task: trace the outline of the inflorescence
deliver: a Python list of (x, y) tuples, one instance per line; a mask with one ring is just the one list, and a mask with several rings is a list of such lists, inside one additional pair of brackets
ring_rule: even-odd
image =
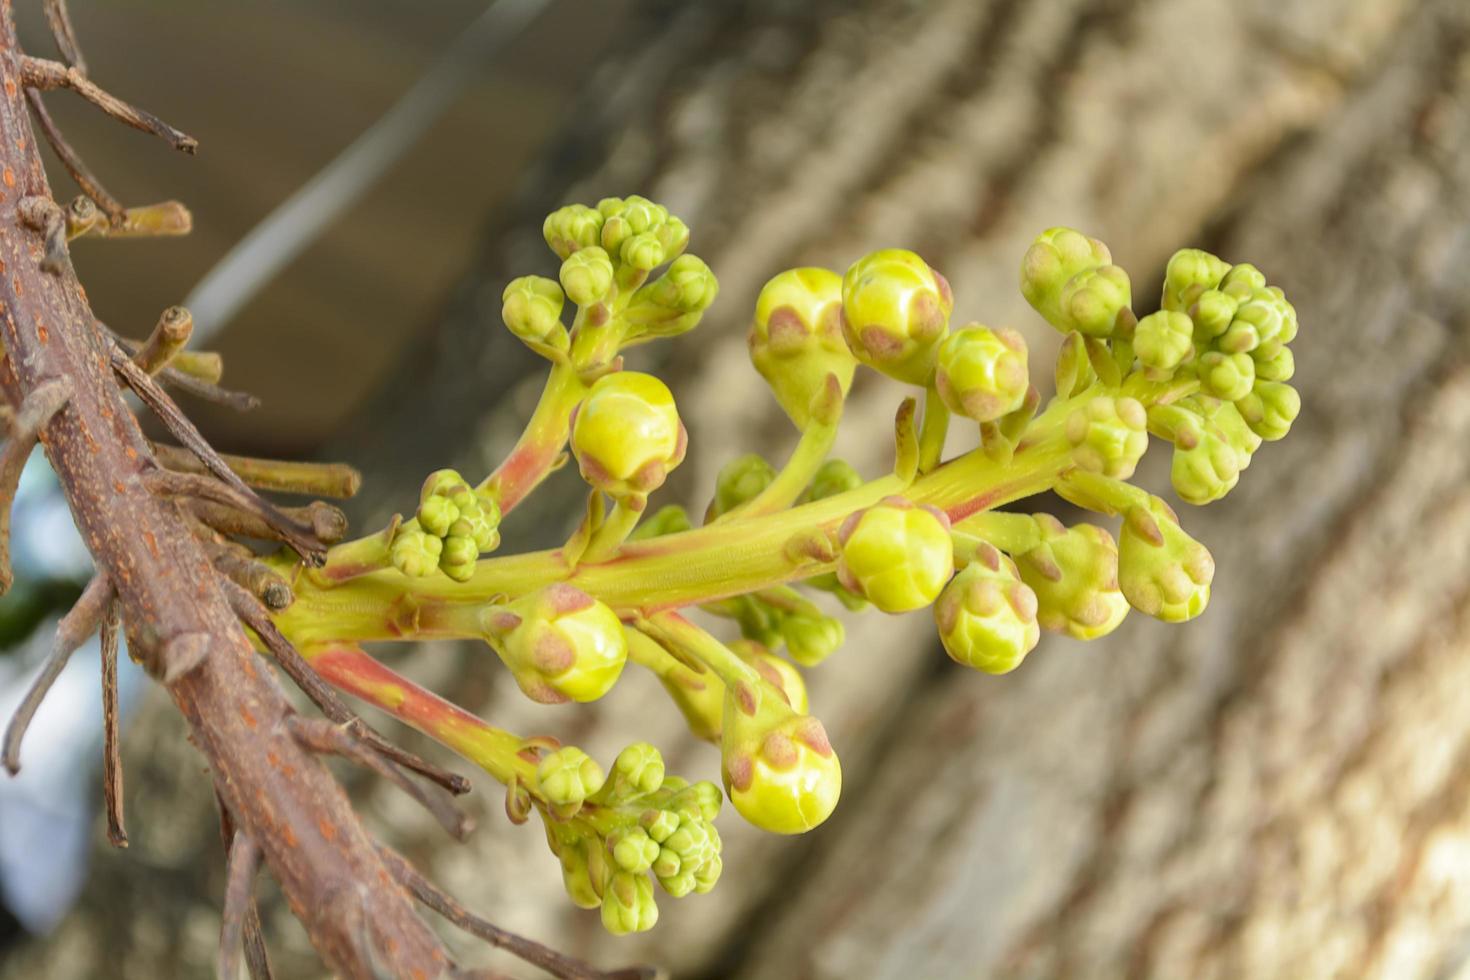
[[(276, 621), (325, 678), (447, 744), (506, 785), (506, 812), (517, 823), (539, 814), (571, 897), (616, 933), (650, 929), (657, 917), (653, 881), (674, 897), (710, 890), (721, 872), (720, 788), (667, 775), (659, 751), (643, 742), (624, 749), (608, 774), (578, 748), (501, 731), (386, 669), (359, 644), (436, 637), (478, 638), (493, 648), (527, 696), (544, 703), (596, 700), (612, 689), (628, 660), (656, 676), (696, 736), (720, 745), (724, 790), (742, 817), (774, 833), (801, 833), (824, 822), (838, 802), (841, 766), (821, 722), (810, 713), (802, 669), (818, 666), (844, 643), (844, 627), (816, 599), (896, 614), (932, 607), (941, 644), (957, 663), (996, 675), (1018, 668), (1045, 629), (1088, 640), (1112, 632), (1132, 608), (1170, 623), (1198, 616), (1208, 603), (1214, 563), (1164, 500), (1128, 482), (1153, 437), (1173, 444), (1172, 485), (1182, 501), (1204, 505), (1230, 492), (1262, 442), (1283, 438), (1301, 406), (1290, 381), (1296, 311), (1258, 269), (1187, 248), (1168, 261), (1160, 310), (1137, 319), (1129, 279), (1101, 242), (1064, 227), (1045, 231), (1024, 255), (1020, 291), (1063, 338), (1049, 402), (1030, 381), (1026, 343), (1014, 329), (950, 325), (953, 297), (947, 280), (910, 250), (886, 249), (862, 257), (843, 274), (813, 267), (783, 271), (761, 289), (748, 337), (751, 360), (801, 435), (784, 466), (747, 454), (724, 466), (699, 524), (677, 504), (650, 510), (649, 499), (684, 457), (688, 438), (669, 388), (656, 377), (622, 368), (624, 348), (691, 330), (718, 294), (706, 263), (685, 252), (690, 230), (663, 207), (635, 196), (564, 207), (546, 218), (544, 238), (562, 262), (557, 279), (525, 275), (505, 287), (502, 319), (514, 335), (551, 363), (547, 386), (524, 433), (503, 464), (477, 485), (448, 469), (430, 475), (411, 519), (333, 549), (322, 569), (296, 568), (295, 601)], [(894, 470), (870, 479), (830, 454), (854, 372), (862, 365), (921, 390), (897, 410)], [(569, 457), (590, 489), (584, 520), (560, 549), (498, 556), (500, 521)], [(1117, 538), (1102, 526), (998, 508), (1045, 490), (1121, 523)], [(943, 461), (949, 425), (959, 420), (977, 432), (976, 448)], [(688, 615), (694, 611), (731, 622), (741, 638), (723, 641)]]

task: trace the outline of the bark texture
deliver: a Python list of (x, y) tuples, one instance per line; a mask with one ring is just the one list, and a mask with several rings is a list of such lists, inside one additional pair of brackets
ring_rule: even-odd
[[(466, 848), (420, 853), (448, 888), (496, 920), (606, 962), (651, 958), (681, 975), (764, 977), (1454, 976), (1470, 947), (1470, 544), (1470, 105), (1470, 11), (1461, 0), (1152, 0), (756, 2), (652, 6), (626, 56), (605, 68), (569, 136), (530, 179), (519, 208), (498, 217), (487, 247), (427, 344), (345, 454), (368, 469), (367, 491), (385, 512), (402, 506), (425, 472), (452, 462), (478, 472), (508, 447), (540, 382), (539, 366), (498, 326), (499, 291), (511, 276), (556, 268), (537, 233), (549, 206), (638, 191), (666, 203), (694, 227), (693, 247), (721, 276), (722, 296), (694, 338), (658, 347), (691, 432), (691, 455), (665, 494), (701, 506), (721, 461), (754, 448), (778, 457), (793, 436), (745, 358), (743, 328), (761, 282), (795, 262), (842, 267), (868, 249), (891, 244), (913, 246), (952, 281), (958, 319), (1021, 327), (1043, 378), (1056, 342), (1015, 291), (1015, 267), (1033, 234), (1066, 223), (1104, 238), (1131, 273), (1143, 313), (1173, 248), (1196, 244), (1260, 266), (1297, 304), (1304, 332), (1296, 347), (1305, 412), (1286, 442), (1265, 447), (1230, 498), (1182, 517), (1220, 565), (1210, 611), (1182, 628), (1134, 617), (1110, 638), (1086, 645), (1048, 636), (1019, 672), (999, 679), (961, 673), (938, 652), (927, 617), (864, 617), (845, 650), (811, 675), (813, 702), (844, 759), (845, 795), (832, 822), (802, 840), (765, 839), (725, 816), (726, 876), (711, 897), (663, 901), (660, 927), (635, 941), (604, 938), (594, 915), (569, 910), (539, 832), (505, 826), (488, 779), (480, 830)], [(604, 758), (635, 737), (669, 748), (670, 770), (699, 779), (718, 771), (714, 750), (687, 744), (675, 712), (637, 675), (592, 709), (527, 706), (481, 650), (461, 661), (428, 647), (414, 673), (504, 726), (553, 733)], [(884, 468), (895, 387), (872, 382), (855, 392), (839, 451), (869, 473)], [(557, 534), (575, 505), (555, 483), (518, 518), (520, 541)], [(1156, 458), (1143, 480), (1163, 490), (1167, 468)], [(422, 429), (424, 412), (464, 424)]]

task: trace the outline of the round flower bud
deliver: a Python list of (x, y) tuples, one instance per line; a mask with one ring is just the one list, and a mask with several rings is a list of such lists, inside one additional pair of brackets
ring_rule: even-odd
[(1185, 313), (1160, 310), (1143, 318), (1135, 325), (1134, 350), (1144, 368), (1159, 374), (1171, 372), (1190, 359), (1194, 354), (1193, 337), (1195, 324)]
[(623, 240), (619, 248), (619, 254), (623, 264), (645, 272), (652, 270), (662, 263), (665, 257), (664, 249), (657, 235), (649, 232), (645, 232), (632, 235)]
[(805, 667), (816, 666), (841, 647), (845, 639), (845, 630), (841, 621), (833, 617), (809, 615), (797, 612), (783, 616), (779, 623), (779, 630), (786, 643), (787, 651), (793, 660)]
[(464, 582), (473, 577), (480, 552), (473, 538), (450, 535), (444, 539), (444, 544), (440, 556), (440, 569), (449, 577), (455, 581)]
[(1294, 356), (1289, 348), (1282, 346), (1272, 357), (1263, 359), (1258, 357), (1255, 362), (1255, 375), (1258, 380), (1257, 384), (1264, 382), (1287, 382), (1294, 376)]
[(954, 572), (953, 551), (948, 518), (940, 511), (927, 507), (917, 507), (902, 498), (890, 497), (874, 506), (849, 516), (839, 531), (841, 553), (836, 571), (842, 584), (889, 614), (909, 611), (932, 604)]
[(1211, 351), (1204, 354), (1199, 360), (1199, 372), (1201, 387), (1206, 393), (1226, 401), (1235, 401), (1248, 395), (1255, 383), (1255, 362), (1247, 353), (1227, 354), (1221, 351)]
[(989, 673), (1000, 674), (1013, 670), (1039, 641), (1036, 595), (1020, 579), (1013, 563), (990, 544), (981, 543), (974, 560), (955, 576), (934, 606), (936, 625), (945, 650), (957, 663)]
[(722, 770), (726, 791), (738, 812), (753, 825), (774, 833), (789, 834), (804, 833), (825, 821), (835, 807), (841, 790), (841, 766), (819, 720), (799, 714), (769, 695), (763, 697), (746, 689), (727, 691), (722, 740)]
[(787, 270), (770, 279), (759, 293), (754, 317), (747, 339), (752, 363), (771, 388), (781, 407), (799, 428), (805, 429), (810, 422), (812, 402), (825, 390), (829, 376), (835, 377), (840, 393), (844, 398), (850, 386), (856, 363), (841, 333), (842, 278), (830, 270), (810, 267)]
[(621, 371), (598, 378), (572, 417), (570, 443), (584, 479), (592, 486), (616, 498), (646, 494), (657, 488), (684, 457), (687, 439), (670, 390), (659, 379), (644, 373)]
[(1125, 516), (1119, 542), (1119, 579), (1122, 592), (1133, 607), (1146, 614), (1168, 622), (1182, 622), (1197, 616), (1207, 606), (1214, 569), (1214, 561), (1206, 548), (1183, 531), (1174, 513), (1160, 500), (1153, 498), (1151, 509), (1135, 505)]
[(559, 209), (548, 216), (543, 225), (543, 235), (549, 247), (563, 260), (580, 249), (594, 245), (598, 242), (604, 218), (598, 211), (580, 204), (572, 204)]
[(714, 888), (721, 874), (723, 865), (721, 856), (714, 853), (695, 873), (695, 883), (694, 890), (696, 894), (706, 894)]
[(1122, 622), (1129, 607), (1118, 586), (1118, 551), (1112, 537), (1102, 528), (1087, 523), (1068, 528), (1048, 515), (1035, 515), (1042, 538), (1041, 544), (1019, 556), (1016, 563), (1021, 578), (1036, 594), (1038, 623), (1044, 628), (1085, 640), (1097, 638), (1110, 632)]
[(953, 333), (939, 346), (935, 382), (939, 397), (952, 412), (982, 422), (993, 421), (1020, 407), (1024, 401), (1029, 385), (1026, 344), (1018, 332), (1004, 328), (995, 331), (976, 323)]
[(524, 276), (509, 282), (502, 295), (502, 319), (509, 330), (526, 344), (565, 351), (569, 344), (567, 332), (560, 319), (566, 297), (556, 280), (538, 276)]
[(1028, 249), (1023, 258), (1021, 269), (1021, 292), (1033, 308), (1052, 326), (1065, 333), (1077, 328), (1070, 314), (1062, 308), (1063, 291), (1076, 275), (1111, 264), (1109, 249), (1102, 242), (1069, 228), (1057, 227), (1043, 232)]
[(825, 461), (818, 469), (807, 490), (807, 498), (812, 501), (824, 499), (852, 490), (862, 485), (863, 479), (851, 464), (841, 459), (832, 458)]
[(791, 663), (771, 653), (769, 649), (760, 643), (749, 640), (740, 640), (729, 644), (730, 649), (759, 672), (762, 676), (784, 699), (787, 705), (800, 714), (807, 714), (809, 707), (808, 692), (802, 675)]
[(438, 569), (443, 546), (443, 540), (422, 530), (414, 522), (401, 526), (394, 537), (390, 550), (391, 559), (395, 567), (404, 575), (416, 578), (426, 577)]
[(619, 831), (608, 840), (614, 862), (620, 870), (636, 874), (649, 871), (660, 852), (660, 845), (651, 839), (643, 828), (637, 825)]
[(708, 517), (712, 519), (733, 510), (754, 498), (767, 488), (776, 476), (776, 470), (759, 454), (750, 453), (736, 458), (725, 464), (717, 475), (715, 497), (709, 509)]
[(1241, 263), (1227, 269), (1221, 280), (1219, 286), (1221, 290), (1241, 300), (1247, 299), (1258, 291), (1266, 288), (1266, 278), (1258, 268), (1249, 263)]
[(1107, 264), (1080, 271), (1064, 284), (1058, 296), (1058, 306), (1063, 322), (1059, 327), (1078, 331), (1089, 336), (1104, 338), (1111, 336), (1120, 314), (1131, 308), (1131, 285), (1127, 273), (1119, 266)]
[(1203, 342), (1220, 336), (1226, 332), (1233, 322), (1240, 303), (1239, 299), (1231, 294), (1218, 289), (1210, 289), (1202, 291), (1189, 310), (1189, 319), (1192, 320), (1195, 331)]
[(488, 638), (525, 693), (538, 702), (592, 701), (604, 695), (618, 679), (626, 659), (627, 641), (619, 618), (608, 606), (573, 586), (558, 582), (503, 606), (490, 607), (480, 618)]
[(1131, 476), (1147, 448), (1148, 438), (1146, 412), (1141, 403), (1130, 397), (1103, 396), (1094, 397), (1069, 415), (1065, 427), (1065, 435), (1073, 447), (1073, 460), (1083, 469), (1119, 479), (1126, 479)]
[(601, 912), (603, 927), (614, 936), (649, 930), (657, 923), (658, 909), (654, 898), (652, 883), (646, 874), (618, 871), (610, 877), (604, 890)]
[(578, 250), (563, 261), (559, 274), (560, 281), (566, 296), (579, 306), (585, 307), (601, 302), (610, 291), (613, 281), (613, 266), (607, 252), (595, 245)]
[(718, 292), (718, 282), (709, 267), (698, 256), (684, 255), (676, 259), (659, 278), (641, 287), (635, 292), (623, 314), (623, 320), (630, 328), (630, 337), (641, 341), (658, 337), (675, 336), (697, 325), (703, 313), (713, 302)]
[(1301, 404), (1299, 393), (1288, 384), (1267, 381), (1258, 383), (1250, 394), (1235, 404), (1252, 432), (1262, 439), (1268, 441), (1275, 441), (1284, 437), (1300, 412)]
[(1166, 268), (1161, 306), (1166, 311), (1186, 312), (1206, 290), (1218, 288), (1231, 266), (1216, 256), (1198, 249), (1181, 249), (1170, 258)]
[(596, 762), (576, 747), (568, 746), (549, 753), (542, 758), (537, 768), (537, 784), (540, 793), (547, 802), (556, 806), (574, 806), (582, 803), (601, 788), (605, 780), (603, 772)]
[(911, 250), (885, 249), (871, 253), (856, 262), (847, 271), (842, 280), (841, 327), (849, 348), (858, 360), (898, 380), (921, 385), (929, 383), (938, 344), (946, 334), (954, 300), (948, 282)]
[(634, 796), (656, 792), (662, 785), (665, 775), (665, 763), (656, 747), (646, 742), (637, 742), (623, 748), (614, 763), (612, 776), (615, 787), (621, 796)]
[(1229, 443), (1216, 428), (1202, 424), (1182, 427), (1175, 432), (1175, 447), (1171, 463), (1171, 483), (1181, 498), (1190, 504), (1203, 505), (1221, 498), (1235, 487), (1248, 456)]

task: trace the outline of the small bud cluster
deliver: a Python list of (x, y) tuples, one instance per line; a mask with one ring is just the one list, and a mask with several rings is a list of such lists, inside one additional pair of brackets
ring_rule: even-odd
[(390, 559), (398, 570), (411, 577), (423, 577), (441, 571), (456, 581), (465, 582), (473, 575), (479, 556), (497, 549), (499, 542), (500, 509), (493, 496), (473, 488), (454, 470), (444, 469), (431, 474), (422, 487), (419, 508), (415, 518), (400, 527), (392, 542)]
[(603, 926), (618, 935), (651, 929), (659, 917), (652, 882), (674, 898), (709, 892), (722, 874), (722, 842), (714, 823), (724, 800), (719, 788), (711, 782), (692, 783), (666, 773), (662, 757), (654, 746), (640, 741), (620, 752), (609, 775), (578, 748), (533, 746), (528, 751), (539, 755), (534, 786), (513, 785), (507, 804), (513, 818), (524, 819), (533, 805), (540, 809), (550, 846), (561, 862), (565, 887), (575, 903), (584, 908), (601, 908)]

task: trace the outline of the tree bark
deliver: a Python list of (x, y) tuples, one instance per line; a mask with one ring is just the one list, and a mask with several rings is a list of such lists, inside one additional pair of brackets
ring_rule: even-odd
[(240, 832), (255, 842), (325, 963), (342, 976), (439, 976), (449, 963), (435, 936), (416, 915), (407, 892), (395, 885), (341, 790), (325, 767), (298, 744), (285, 722), (292, 709), (252, 649), (219, 589), (208, 561), (182, 520), (177, 505), (149, 493), (144, 477), (159, 467), (114, 379), (111, 356), (68, 260), (56, 271), (43, 271), (43, 235), (29, 227), (24, 212), (52, 199), (23, 98), (22, 56), (14, 32), (12, 4), (7, 0), (0, 7), (0, 176), (4, 184), (0, 215), (0, 243), (4, 250), (0, 295), (5, 357), (0, 384), (14, 407), (45, 382), (63, 381), (70, 399), (41, 430), (41, 441), (97, 567), (114, 585), (131, 654), (162, 679), (211, 769), (216, 788)]

